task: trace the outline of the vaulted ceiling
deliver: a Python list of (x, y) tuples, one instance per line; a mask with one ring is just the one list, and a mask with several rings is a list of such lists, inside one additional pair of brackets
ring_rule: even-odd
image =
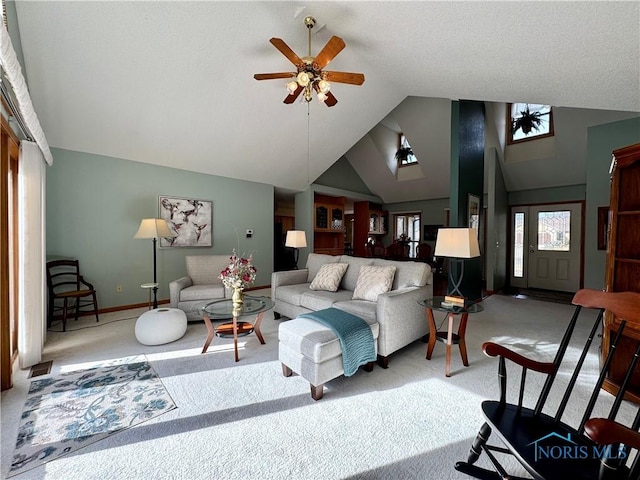
[[(572, 109), (619, 111), (609, 118), (640, 113), (640, 6), (639, 2), (485, 2), (239, 2), (135, 1), (47, 2), (18, 0), (15, 6), (26, 76), (33, 101), (50, 146), (272, 184), (281, 189), (301, 190), (345, 154), (372, 191), (388, 201), (406, 200), (418, 194), (425, 198), (425, 188), (405, 189), (410, 195), (393, 194), (391, 177), (372, 179), (363, 174), (355, 150), (366, 151), (373, 131), (388, 122), (391, 114), (404, 130), (406, 115), (398, 113), (407, 97), (424, 97), (434, 104), (457, 99), (472, 99), (500, 104), (509, 101), (540, 103)], [(367, 79), (362, 87), (334, 83), (332, 91), (339, 103), (330, 109), (319, 103), (284, 105), (285, 80), (255, 81), (253, 73), (291, 71), (292, 64), (268, 42), (271, 37), (281, 37), (298, 55), (306, 55), (308, 33), (302, 22), (306, 14), (318, 19), (312, 41), (312, 54), (317, 53), (333, 34), (343, 38), (347, 46), (330, 64), (330, 70), (363, 72)]]

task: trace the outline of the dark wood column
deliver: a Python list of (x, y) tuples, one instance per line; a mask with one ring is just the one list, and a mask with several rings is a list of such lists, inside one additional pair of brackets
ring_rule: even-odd
[[(484, 160), (485, 108), (483, 102), (462, 100), (457, 102), (452, 102), (451, 155), (450, 227), (469, 227), (469, 216), (468, 207), (469, 195), (474, 195), (480, 199), (480, 212), (483, 216)], [(476, 300), (481, 298), (483, 281), (482, 276), (482, 257), (465, 261), (463, 282), (461, 286), (461, 290), (465, 297)], [(481, 241), (483, 234), (479, 232), (481, 255), (484, 255), (484, 247)], [(484, 223), (480, 220), (480, 227)]]

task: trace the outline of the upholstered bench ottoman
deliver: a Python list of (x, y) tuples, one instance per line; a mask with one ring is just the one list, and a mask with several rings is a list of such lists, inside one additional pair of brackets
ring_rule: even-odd
[[(345, 373), (344, 372), (341, 342), (331, 328), (309, 318), (298, 317), (280, 324), (278, 333), (279, 343), (279, 359), (282, 364), (283, 373), (287, 378), (295, 372), (310, 383), (312, 399), (317, 400), (323, 397), (323, 384)], [(373, 345), (374, 351), (377, 355), (377, 341), (379, 330), (379, 323), (365, 320), (371, 330), (373, 337)], [(373, 367), (373, 360), (365, 365), (365, 371), (371, 371)]]
[(136, 338), (141, 344), (148, 345), (159, 345), (169, 343), (179, 339), (184, 335), (187, 329), (187, 320), (185, 312), (176, 308), (156, 308), (143, 313), (137, 320), (135, 326), (135, 334)]

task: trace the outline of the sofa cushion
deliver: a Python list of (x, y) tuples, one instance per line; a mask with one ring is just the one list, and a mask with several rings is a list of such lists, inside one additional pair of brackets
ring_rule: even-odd
[(307, 290), (307, 292), (302, 295), (300, 302), (300, 306), (314, 311), (329, 308), (337, 301), (341, 301), (351, 299), (352, 291), (338, 290), (337, 292), (319, 291)]
[(301, 299), (303, 294), (309, 292), (309, 283), (281, 286), (276, 289), (274, 299), (296, 306), (301, 306)]
[(308, 274), (307, 281), (308, 283), (312, 282), (318, 272), (323, 265), (329, 263), (336, 263), (340, 260), (340, 256), (334, 256), (322, 254), (310, 253), (307, 259), (306, 267), (308, 270)]
[(375, 259), (372, 265), (387, 266), (395, 265), (397, 269), (395, 275), (393, 283), (392, 290), (396, 290), (416, 286), (422, 286), (426, 285), (430, 277), (431, 267), (427, 264), (423, 262), (400, 261), (393, 261), (381, 259)]
[(343, 263), (327, 263), (329, 264), (322, 265), (309, 287), (312, 290), (322, 290), (334, 292), (338, 290), (341, 280), (349, 264)]
[(377, 304), (378, 303), (364, 300), (350, 300), (333, 303), (333, 307), (355, 315), (363, 319), (369, 323), (377, 321), (376, 311), (377, 313)]
[(188, 275), (191, 279), (194, 285), (200, 285), (223, 284), (219, 277), (221, 272), (229, 263), (231, 257), (223, 255), (198, 255), (196, 256), (186, 256), (185, 259)]
[(355, 257), (343, 255), (340, 261), (350, 264), (341, 282), (341, 288), (347, 290), (354, 291), (356, 286), (361, 266), (366, 265), (372, 265), (373, 260), (370, 258)]
[(207, 300), (220, 299), (225, 298), (225, 290), (223, 284), (217, 285), (194, 285), (181, 290), (179, 296), (179, 301)]
[(391, 290), (396, 269), (395, 265), (383, 266), (361, 266), (356, 287), (353, 293), (353, 299), (358, 300), (367, 300), (375, 302), (379, 294), (384, 293)]

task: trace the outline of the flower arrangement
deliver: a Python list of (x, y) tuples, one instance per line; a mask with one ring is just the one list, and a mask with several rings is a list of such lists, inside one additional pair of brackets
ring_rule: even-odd
[(254, 283), (257, 271), (252, 262), (252, 254), (248, 258), (240, 257), (238, 256), (235, 249), (233, 249), (229, 265), (223, 270), (221, 272), (219, 277), (227, 288), (242, 289), (249, 287)]

